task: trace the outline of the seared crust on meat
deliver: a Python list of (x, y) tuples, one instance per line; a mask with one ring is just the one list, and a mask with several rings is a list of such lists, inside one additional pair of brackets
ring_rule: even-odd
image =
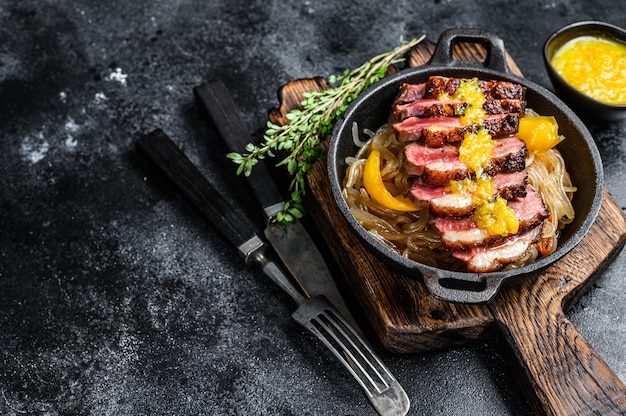
[[(471, 215), (474, 211), (476, 207), (470, 195), (463, 195), (454, 193), (446, 190), (444, 186), (432, 186), (423, 182), (422, 180), (416, 180), (407, 191), (406, 195), (412, 198), (415, 202), (421, 206), (428, 205), (433, 216), (444, 216), (459, 217)], [(525, 197), (527, 192), (527, 172), (525, 171), (496, 175), (493, 179), (494, 185), (498, 191), (497, 196), (507, 199), (519, 197)]]
[(497, 114), (513, 113), (518, 114), (523, 114), (525, 110), (526, 106), (526, 101), (519, 99), (488, 99), (483, 106), (483, 108), (488, 115)]
[(477, 126), (442, 127), (436, 125), (432, 125), (419, 132), (409, 133), (404, 136), (402, 134), (398, 137), (402, 138), (406, 137), (406, 139), (400, 141), (409, 141), (414, 138), (420, 143), (430, 147), (440, 147), (449, 144), (459, 144), (463, 141), (465, 134), (474, 133), (478, 130)]
[[(434, 219), (432, 222), (442, 235), (442, 242), (445, 247), (451, 250), (456, 251), (468, 250), (475, 247), (485, 247), (499, 244), (511, 237), (491, 234), (488, 231), (478, 228), (474, 222), (469, 218), (448, 218), (440, 217)], [(542, 199), (535, 191), (531, 190), (525, 198), (517, 198), (509, 202), (509, 206), (515, 213), (519, 223), (519, 228), (517, 234), (523, 234), (532, 229), (540, 225), (548, 217), (548, 212)]]
[(465, 262), (467, 270), (480, 273), (496, 271), (501, 269), (507, 265), (515, 262), (525, 257), (528, 253), (532, 245), (538, 241), (541, 237), (543, 229), (543, 222), (541, 225), (532, 229), (524, 234), (514, 236), (498, 246), (484, 247), (477, 247), (470, 250), (453, 252), (453, 256)]
[[(468, 177), (472, 178), (476, 176), (474, 171), (468, 168), (466, 164), (458, 159), (458, 147), (447, 145), (437, 148), (432, 148), (415, 142), (407, 145), (404, 152), (406, 161), (404, 169), (406, 173), (420, 176), (422, 182), (435, 186), (442, 186), (453, 180), (462, 180)], [(525, 161), (528, 152), (524, 142), (516, 137), (510, 137), (495, 140), (493, 150), (494, 156), (485, 169), (485, 173), (491, 177), (501, 173), (517, 172), (526, 169)]]
[(499, 174), (493, 177), (494, 186), (498, 191), (496, 195), (507, 200), (519, 197), (521, 198), (525, 197), (527, 193), (528, 177), (528, 172), (525, 170), (517, 172)]
[(474, 179), (475, 175), (475, 172), (467, 167), (465, 163), (459, 161), (455, 163), (432, 163), (425, 166), (423, 168), (421, 176), (422, 181), (433, 186), (443, 186), (453, 180), (459, 181), (469, 177)]
[[(433, 99), (418, 99), (412, 102), (399, 104), (394, 107), (394, 114), (398, 120), (403, 120), (412, 116), (424, 118), (446, 117), (450, 117), (463, 115), (468, 104), (458, 101), (445, 101)], [(487, 115), (506, 114), (510, 113), (521, 114), (525, 109), (526, 102), (522, 100), (514, 100), (506, 99), (502, 100), (490, 99), (485, 101), (483, 108)]]
[(459, 78), (453, 78), (438, 76), (431, 76), (427, 81), (425, 86), (424, 97), (432, 98), (437, 97), (443, 94), (453, 95), (463, 80)]
[[(519, 84), (505, 81), (493, 81), (478, 80), (478, 86), (483, 91), (485, 98), (500, 99), (513, 99), (524, 100), (526, 88)], [(435, 98), (442, 94), (453, 95), (463, 80), (459, 78), (453, 78), (438, 76), (431, 76), (426, 83), (424, 93), (424, 98)]]
[(500, 114), (487, 117), (483, 122), (484, 123), (483, 127), (487, 129), (492, 136), (517, 133), (519, 127), (519, 123), (520, 115), (518, 114), (508, 113), (510, 114)]
[(402, 104), (409, 103), (421, 98), (424, 96), (425, 84), (426, 83), (416, 84), (403, 83), (400, 87), (397, 95), (392, 105), (394, 107), (397, 105)]
[(486, 169), (486, 172), (490, 177), (502, 172), (517, 172), (526, 169), (526, 159), (528, 155), (528, 151), (525, 142), (517, 138), (505, 138), (495, 140), (496, 144), (494, 151), (495, 155)]
[[(462, 142), (465, 134), (477, 132), (480, 126), (474, 125), (465, 126), (461, 124), (459, 117), (434, 117), (428, 118), (410, 117), (398, 123), (393, 123), (392, 126), (397, 135), (398, 140), (402, 142), (407, 142), (416, 141), (430, 147), (440, 147), (446, 144), (457, 144)], [(483, 127), (493, 136), (512, 134), (517, 132), (519, 125), (519, 114), (499, 114), (488, 116), (483, 122)]]

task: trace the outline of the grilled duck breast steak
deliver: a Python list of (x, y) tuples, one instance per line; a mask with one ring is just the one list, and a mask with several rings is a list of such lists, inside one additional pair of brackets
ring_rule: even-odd
[[(392, 105), (393, 114), (396, 120), (392, 125), (398, 140), (404, 143), (404, 172), (415, 177), (414, 181), (405, 194), (420, 206), (429, 207), (432, 225), (440, 232), (442, 245), (455, 257), (465, 262), (468, 271), (477, 272), (495, 271), (526, 256), (532, 245), (541, 238), (544, 222), (549, 213), (540, 195), (528, 185), (526, 162), (528, 151), (524, 142), (515, 136), (526, 109), (525, 90), (523, 86), (511, 82), (478, 80), (474, 91), (478, 90), (481, 119), (463, 118), (476, 102), (465, 98), (464, 79), (432, 76), (424, 84), (402, 84)], [(515, 217), (516, 231), (496, 232), (480, 225), (477, 204), (485, 204), (484, 196), (475, 188), (461, 189), (450, 185), (455, 181), (478, 181), (489, 181), (491, 200), (503, 199), (507, 210)], [(478, 172), (460, 157), (460, 148), (468, 135), (476, 134), (479, 130), (486, 131), (491, 138), (489, 154), (483, 148), (475, 151), (487, 155)]]

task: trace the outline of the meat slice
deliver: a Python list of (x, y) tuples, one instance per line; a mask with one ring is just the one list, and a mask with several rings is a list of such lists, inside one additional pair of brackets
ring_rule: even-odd
[(440, 76), (430, 76), (426, 83), (424, 93), (424, 97), (429, 98), (434, 98), (438, 97), (442, 94), (453, 95), (463, 80), (464, 79), (458, 78), (452, 78)]
[[(421, 180), (417, 180), (412, 184), (407, 193), (415, 202), (421, 206), (429, 206), (432, 214), (439, 216), (453, 216), (458, 217), (471, 215), (475, 208), (471, 195), (463, 195), (447, 191), (444, 186), (433, 186), (425, 183)], [(527, 170), (517, 172), (499, 174), (493, 177), (494, 186), (498, 192), (498, 195), (508, 200), (517, 197), (522, 197), (526, 196), (527, 175)]]
[[(452, 251), (467, 250), (475, 247), (488, 246), (502, 242), (507, 236), (494, 235), (483, 229), (478, 228), (475, 222), (469, 217), (461, 218), (440, 217), (433, 220), (434, 226), (438, 229), (441, 234), (441, 240), (444, 246)], [(534, 190), (530, 189), (525, 197), (521, 198), (517, 198), (509, 201), (508, 206), (514, 211), (519, 223), (519, 228), (517, 234), (522, 234), (540, 225), (548, 216), (548, 212), (542, 199)]]
[(468, 169), (464, 162), (459, 161), (459, 148), (452, 145), (445, 145), (437, 148), (425, 146), (416, 142), (412, 142), (407, 145), (404, 150), (405, 160), (405, 164), (403, 168), (406, 173), (413, 175), (422, 175), (425, 169), (430, 166), (434, 166), (437, 164), (451, 164), (459, 168)]
[[(402, 103), (394, 106), (394, 114), (398, 120), (403, 120), (409, 117), (420, 117), (424, 118), (437, 117), (450, 117), (459, 116), (463, 114), (468, 105), (459, 100), (440, 100), (433, 98), (423, 98), (407, 103)], [(525, 108), (526, 102), (522, 100), (515, 100), (505, 99), (501, 100), (493, 99), (489, 99), (484, 102), (483, 108), (487, 115), (514, 113), (519, 114), (523, 112)]]
[(508, 206), (514, 210), (519, 221), (521, 232), (523, 232), (535, 226), (539, 223), (543, 222), (549, 215), (546, 205), (540, 195), (531, 187), (527, 187), (525, 197), (517, 197), (508, 201)]
[[(493, 80), (489, 81), (482, 80), (478, 80), (478, 85), (485, 95), (486, 99), (511, 99), (524, 100), (526, 89), (522, 85), (505, 81), (497, 81)], [(453, 95), (463, 80), (460, 78), (453, 78), (438, 76), (431, 76), (426, 83), (425, 90), (423, 96), (425, 98), (436, 98), (441, 94)]]
[(497, 114), (513, 113), (520, 114), (524, 113), (526, 106), (526, 101), (521, 99), (507, 99), (488, 99), (483, 106), (483, 108), (488, 115)]
[(419, 99), (423, 97), (426, 83), (416, 84), (403, 83), (400, 87), (397, 95), (392, 105), (394, 107), (398, 105), (403, 104), (409, 103)]
[(429, 206), (430, 211), (433, 215), (438, 216), (463, 217), (471, 215), (475, 211), (476, 207), (471, 196), (472, 195), (463, 195), (450, 193), (431, 199)]
[(434, 148), (425, 146), (415, 142), (407, 144), (404, 150), (406, 162), (408, 163), (407, 169), (410, 168), (422, 168), (429, 164), (437, 162), (452, 162), (458, 160), (459, 152), (459, 148), (455, 146), (450, 145)]
[(421, 176), (422, 182), (435, 186), (443, 186), (453, 180), (459, 181), (469, 177), (475, 177), (475, 172), (467, 167), (465, 163), (457, 159), (457, 160), (449, 162), (433, 162), (423, 167)]
[(498, 190), (498, 196), (508, 200), (519, 197), (525, 197), (527, 193), (528, 174), (527, 170), (517, 172), (497, 174), (493, 178), (494, 187)]
[[(475, 173), (463, 162), (458, 159), (459, 152), (458, 147), (450, 145), (434, 148), (415, 143), (408, 144), (405, 148), (405, 156), (406, 164), (404, 168), (406, 173), (421, 176), (422, 182), (435, 186), (445, 185), (452, 180), (461, 180), (467, 177), (474, 177)], [(485, 170), (490, 177), (503, 172), (514, 172), (524, 170), (527, 153), (527, 149), (523, 141), (515, 137), (495, 139), (495, 145), (493, 149), (494, 156)]]
[[(474, 132), (478, 130), (479, 126), (475, 125), (463, 126), (459, 117), (432, 117), (428, 118), (410, 117), (400, 122), (392, 124), (399, 141), (406, 142), (417, 141), (429, 147), (440, 147), (446, 144), (455, 144), (460, 143), (463, 139), (465, 134)], [(487, 116), (483, 123), (483, 127), (487, 129), (492, 136), (516, 133), (519, 126), (519, 114), (512, 114), (500, 114)]]
[(393, 123), (392, 126), (397, 135), (398, 141), (405, 142), (418, 141), (431, 147), (440, 147), (449, 143), (460, 143), (463, 139), (465, 133), (470, 133), (476, 130), (476, 126), (462, 126), (458, 117), (428, 118), (410, 117), (398, 123)]
[(451, 253), (453, 256), (465, 262), (468, 271), (477, 272), (491, 272), (499, 270), (507, 265), (515, 262), (527, 255), (532, 245), (540, 239), (542, 234), (543, 226), (538, 226), (527, 232), (507, 240), (501, 244), (496, 246), (482, 247), (476, 247), (466, 251), (459, 251)]
[(528, 155), (528, 150), (524, 141), (516, 137), (508, 137), (506, 138), (495, 139), (495, 145), (493, 149), (494, 156), (491, 161), (490, 165), (486, 170), (489, 175), (493, 176), (501, 172), (516, 172), (524, 170), (526, 167), (526, 158)]
[(408, 103), (402, 103), (394, 106), (394, 114), (398, 120), (403, 120), (409, 117), (419, 117), (423, 118), (438, 117), (453, 117), (463, 113), (463, 112), (468, 105), (458, 100), (457, 101), (432, 99), (418, 99)]

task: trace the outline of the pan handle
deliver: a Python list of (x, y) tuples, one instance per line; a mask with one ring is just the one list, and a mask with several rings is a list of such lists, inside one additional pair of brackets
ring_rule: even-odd
[(505, 73), (511, 73), (506, 60), (506, 52), (503, 40), (494, 34), (486, 30), (475, 28), (453, 28), (445, 31), (441, 34), (436, 46), (435, 50), (429, 62), (430, 66), (443, 66), (452, 67), (461, 65), (465, 66), (470, 65), (475, 65), (478, 63), (471, 61), (461, 61), (453, 59), (452, 52), (454, 45), (458, 42), (470, 42), (483, 44), (487, 51), (487, 55), (483, 64), (479, 63), (477, 64), (489, 69)]
[(462, 288), (455, 288), (445, 284), (447, 280), (453, 280), (434, 275), (423, 274), (423, 278), (426, 285), (432, 295), (442, 300), (453, 302), (482, 304), (490, 302), (498, 291), (503, 279), (499, 278), (481, 278), (474, 282), (470, 282)]

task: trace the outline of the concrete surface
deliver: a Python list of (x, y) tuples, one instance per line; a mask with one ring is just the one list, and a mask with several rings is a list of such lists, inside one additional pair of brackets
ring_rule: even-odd
[[(520, 2), (472, 0), (320, 2), (306, 1), (25, 1), (1, 0), (0, 9), (0, 415), (375, 415), (364, 394), (336, 360), (290, 318), (294, 303), (258, 271), (243, 267), (237, 253), (152, 171), (133, 146), (136, 139), (158, 127), (166, 130), (217, 187), (234, 200), (248, 200), (221, 143), (211, 140), (215, 133), (195, 112), (192, 87), (215, 76), (223, 79), (240, 105), (249, 129), (259, 138), (269, 109), (276, 105), (276, 88), (291, 79), (339, 73), (397, 45), (399, 39), (427, 34), (434, 41), (446, 27), (465, 26), (488, 28), (500, 36), (526, 77), (551, 89), (541, 58), (542, 42), (558, 27), (577, 20), (603, 20), (626, 28), (626, 2), (567, 0)], [(406, 389), (412, 403), (411, 415), (525, 415), (531, 412), (497, 344), (491, 342), (452, 350), (400, 357), (381, 351), (382, 358)], [(626, 255), (622, 252), (570, 312), (571, 320), (622, 380), (626, 380)], [(607, 187), (622, 208), (626, 205), (626, 123), (588, 123), (603, 156)]]

